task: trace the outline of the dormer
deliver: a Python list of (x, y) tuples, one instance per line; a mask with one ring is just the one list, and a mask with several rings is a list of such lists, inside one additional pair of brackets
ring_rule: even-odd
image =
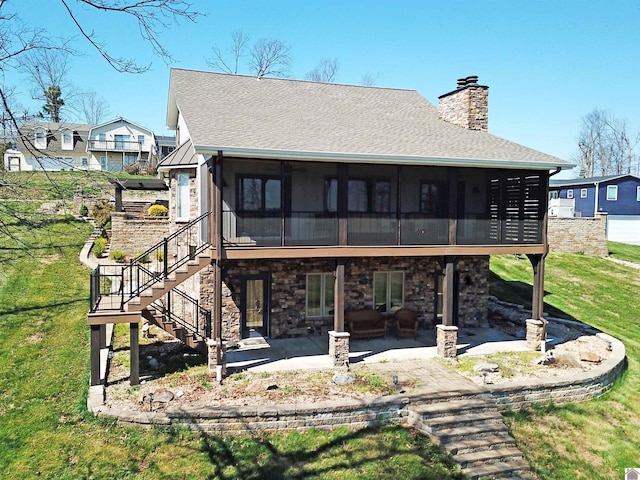
[(62, 130), (61, 139), (61, 146), (62, 150), (73, 150), (74, 146), (73, 137), (73, 130), (68, 128), (66, 128)]
[(34, 147), (37, 149), (43, 150), (47, 148), (47, 130), (43, 127), (36, 127), (34, 130)]

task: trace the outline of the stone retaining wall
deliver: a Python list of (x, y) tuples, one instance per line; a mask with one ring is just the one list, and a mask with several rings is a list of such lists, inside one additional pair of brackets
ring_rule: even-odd
[[(385, 396), (371, 401), (346, 400), (308, 404), (212, 407), (167, 407), (164, 411), (146, 412), (112, 409), (90, 398), (88, 408), (98, 416), (116, 418), (119, 423), (142, 426), (161, 425), (179, 425), (188, 427), (194, 430), (209, 431), (219, 434), (248, 434), (260, 432), (279, 432), (317, 428), (332, 428), (343, 426), (362, 428), (373, 426), (385, 421), (402, 423), (408, 417), (411, 403), (428, 401), (428, 396), (419, 393), (416, 398), (404, 395)], [(611, 388), (626, 368), (625, 349), (623, 343), (608, 335), (599, 333), (611, 343), (612, 353), (601, 365), (584, 373), (557, 380), (551, 379), (528, 379), (521, 382), (502, 385), (485, 385), (482, 394), (490, 393), (501, 410), (518, 409), (538, 403), (553, 403), (558, 404), (589, 400), (600, 396)]]
[(353, 428), (363, 428), (375, 426), (382, 422), (400, 422), (407, 414), (408, 397), (404, 396), (389, 396), (369, 401), (346, 400), (338, 404), (331, 402), (323, 402), (311, 404), (305, 404), (231, 407), (168, 408), (163, 412), (140, 412), (108, 410), (98, 412), (99, 416), (116, 417), (121, 424), (149, 425), (169, 425), (189, 427), (194, 430), (212, 432), (219, 434), (250, 434), (264, 432), (281, 432), (306, 430), (311, 428), (324, 429), (345, 426)]
[(611, 356), (600, 365), (584, 373), (573, 375), (556, 380), (552, 378), (535, 380), (527, 379), (519, 382), (506, 385), (487, 385), (486, 389), (490, 392), (501, 410), (511, 409), (516, 410), (531, 406), (532, 404), (552, 402), (556, 404), (584, 401), (599, 397), (610, 389), (626, 368), (625, 346), (618, 340), (606, 334), (600, 333), (598, 335), (610, 342), (612, 350)]
[(606, 214), (602, 215), (600, 214), (594, 218), (562, 218), (550, 217), (548, 221), (548, 239), (550, 251), (554, 252), (571, 253), (583, 253), (591, 255), (604, 256), (608, 256), (608, 250), (606, 232), (607, 219)]
[(169, 219), (166, 217), (143, 219), (127, 219), (125, 213), (112, 213), (111, 218), (111, 222), (112, 226), (110, 244), (110, 251), (120, 250), (126, 253), (130, 257), (143, 252), (159, 242), (169, 235)]

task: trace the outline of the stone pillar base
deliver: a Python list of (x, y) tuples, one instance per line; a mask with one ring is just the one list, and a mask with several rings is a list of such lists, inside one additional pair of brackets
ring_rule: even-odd
[(544, 340), (545, 321), (532, 319), (526, 319), (526, 343), (527, 347), (535, 351), (541, 350), (542, 343), (545, 339)]
[(328, 331), (329, 345), (329, 354), (333, 367), (349, 367), (349, 343), (350, 333), (344, 332)]
[(455, 358), (457, 355), (457, 337), (458, 327), (454, 326), (447, 326), (440, 324), (436, 325), (437, 333), (437, 352), (438, 356), (446, 358)]
[[(219, 344), (216, 340), (210, 339), (207, 341), (208, 353), (208, 374), (213, 377), (216, 377), (219, 382), (226, 376), (226, 353), (227, 347), (224, 341)], [(218, 351), (220, 351), (220, 363), (218, 363)]]

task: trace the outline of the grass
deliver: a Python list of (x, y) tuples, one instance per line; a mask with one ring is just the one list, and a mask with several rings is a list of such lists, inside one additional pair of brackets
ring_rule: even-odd
[[(90, 226), (67, 217), (51, 217), (34, 228), (8, 217), (0, 217), (10, 226), (15, 239), (0, 234), (0, 411), (0, 471), (12, 478), (91, 479), (270, 479), (274, 478), (293, 479), (462, 479), (459, 469), (442, 450), (431, 443), (427, 437), (394, 425), (358, 431), (343, 429), (251, 437), (239, 436), (221, 437), (174, 428), (145, 429), (119, 426), (113, 422), (94, 418), (86, 409), (89, 361), (89, 343), (86, 316), (88, 309), (88, 270), (79, 264), (78, 252), (91, 231)], [(16, 247), (16, 240), (36, 248), (32, 251)]]
[(640, 264), (640, 248), (637, 246), (631, 245), (615, 242), (608, 242), (608, 247), (610, 256), (618, 259)]
[(125, 172), (79, 171), (46, 172), (40, 171), (24, 171), (22, 172), (0, 172), (0, 199), (39, 200), (63, 200), (67, 201), (72, 200), (76, 191), (86, 194), (92, 194), (105, 193), (109, 197), (113, 190), (107, 179), (115, 177), (150, 178), (139, 175), (130, 175)]
[[(640, 277), (636, 269), (617, 264), (604, 258), (566, 254), (550, 254), (546, 261), (545, 296), (545, 311), (588, 323), (622, 340), (625, 345), (628, 359), (628, 370), (612, 391), (597, 400), (563, 406), (547, 405), (509, 415), (508, 422), (513, 435), (540, 477), (548, 480), (579, 479), (618, 479), (623, 477), (625, 467), (637, 467), (640, 460), (640, 335), (640, 311), (639, 307)], [(503, 299), (530, 306), (532, 274), (531, 266), (526, 258), (512, 255), (491, 257), (492, 282), (490, 291)], [(623, 251), (627, 259), (640, 258), (640, 247), (625, 246), (622, 250), (614, 244), (611, 251)]]

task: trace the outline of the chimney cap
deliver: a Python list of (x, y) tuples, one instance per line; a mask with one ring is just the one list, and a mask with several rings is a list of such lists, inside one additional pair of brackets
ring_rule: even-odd
[(457, 87), (460, 88), (464, 87), (467, 83), (467, 78), (461, 78), (457, 80)]
[(467, 85), (473, 84), (477, 84), (478, 80), (478, 76), (476, 75), (470, 75), (472, 76), (467, 76), (465, 80)]

